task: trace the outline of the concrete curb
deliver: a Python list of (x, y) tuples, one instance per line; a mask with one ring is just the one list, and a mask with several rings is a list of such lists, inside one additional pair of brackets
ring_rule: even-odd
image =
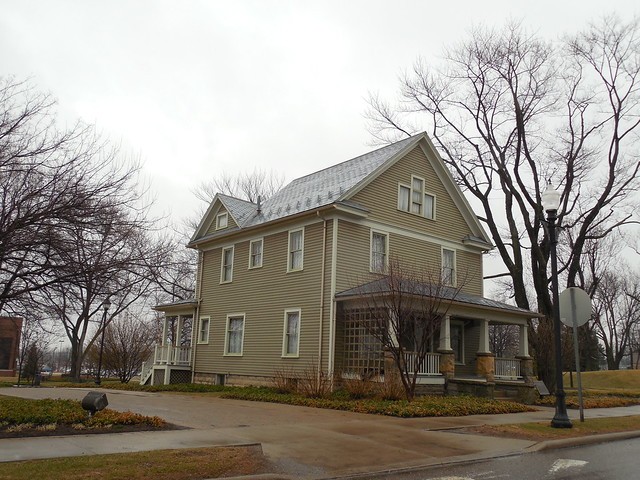
[(636, 431), (619, 432), (604, 434), (581, 437), (575, 437), (557, 440), (552, 440), (540, 442), (524, 450), (524, 453), (542, 451), (579, 446), (589, 445), (614, 441), (636, 438), (640, 437), (640, 430)]

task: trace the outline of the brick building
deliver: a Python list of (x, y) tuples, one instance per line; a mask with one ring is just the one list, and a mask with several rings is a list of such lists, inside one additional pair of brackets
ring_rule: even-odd
[(15, 376), (16, 372), (16, 363), (20, 341), (20, 337), (23, 321), (21, 318), (0, 316), (0, 376)]

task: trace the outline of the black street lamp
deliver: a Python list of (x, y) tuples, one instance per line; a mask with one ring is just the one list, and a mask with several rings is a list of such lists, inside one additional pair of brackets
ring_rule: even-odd
[(106, 322), (107, 313), (111, 305), (109, 297), (107, 297), (103, 303), (103, 309), (101, 339), (99, 355), (99, 359), (97, 375), (95, 382), (96, 386), (101, 384), (101, 376), (102, 360), (104, 345), (104, 337)]
[(542, 196), (542, 203), (547, 215), (547, 223), (550, 241), (551, 276), (552, 296), (552, 311), (554, 326), (556, 388), (555, 395), (556, 399), (555, 410), (555, 414), (551, 422), (551, 426), (555, 428), (571, 428), (572, 424), (567, 414), (566, 401), (563, 385), (561, 342), (561, 331), (559, 305), (558, 273), (557, 260), (557, 233), (556, 229), (557, 213), (560, 201), (560, 193), (551, 186), (551, 182), (549, 182), (545, 191)]

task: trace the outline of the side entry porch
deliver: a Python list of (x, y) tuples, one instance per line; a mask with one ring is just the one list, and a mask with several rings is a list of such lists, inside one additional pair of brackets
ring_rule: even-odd
[(181, 383), (190, 383), (192, 379), (192, 348), (193, 320), (195, 316), (196, 302), (191, 300), (159, 305), (153, 309), (164, 313), (162, 334), (160, 342), (155, 345), (154, 352), (142, 365), (140, 380), (140, 385), (157, 385)]

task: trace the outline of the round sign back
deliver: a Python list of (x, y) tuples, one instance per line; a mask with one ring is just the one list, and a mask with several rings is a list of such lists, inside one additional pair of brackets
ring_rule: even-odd
[(574, 315), (575, 317), (575, 323), (578, 327), (584, 324), (590, 319), (592, 313), (591, 300), (587, 293), (579, 287), (569, 287), (562, 292), (559, 297), (560, 319), (566, 326), (574, 327)]

